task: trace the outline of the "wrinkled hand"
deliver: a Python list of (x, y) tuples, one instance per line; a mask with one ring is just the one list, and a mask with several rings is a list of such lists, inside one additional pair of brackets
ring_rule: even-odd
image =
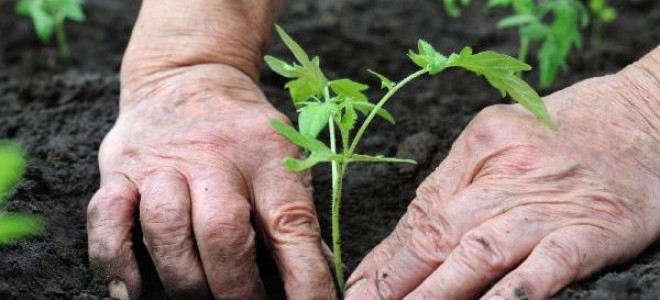
[(347, 299), (470, 299), (481, 296), (485, 299), (540, 299), (548, 297), (573, 281), (583, 278), (604, 267), (633, 258), (658, 237), (660, 230), (660, 137), (657, 101), (654, 114), (645, 100), (658, 101), (660, 94), (650, 94), (650, 87), (657, 87), (657, 81), (645, 76), (658, 70), (637, 73), (626, 69), (620, 74), (585, 81), (547, 97), (547, 104), (561, 127), (555, 132), (545, 127), (517, 105), (500, 105), (488, 108), (479, 114), (456, 141), (446, 159), (421, 185), (414, 200), (392, 234), (372, 251), (354, 272), (348, 282)]
[[(299, 155), (298, 149), (274, 131), (268, 123), (270, 118), (287, 120), (270, 105), (250, 78), (234, 68), (217, 65), (201, 65), (165, 71), (153, 75), (141, 90), (135, 92), (122, 88), (122, 106), (118, 120), (102, 144), (99, 155), (102, 184), (88, 206), (88, 230), (90, 263), (97, 273), (110, 282), (111, 296), (136, 299), (140, 292), (141, 281), (131, 239), (131, 227), (138, 212), (146, 246), (167, 292), (176, 298), (194, 299), (219, 298), (243, 299), (264, 298), (264, 292), (255, 261), (255, 235), (261, 231), (269, 245), (281, 273), (289, 299), (334, 298), (334, 290), (330, 273), (322, 247), (317, 219), (311, 197), (309, 175), (286, 171), (282, 165), (282, 157)], [(251, 226), (251, 217), (257, 227)]]

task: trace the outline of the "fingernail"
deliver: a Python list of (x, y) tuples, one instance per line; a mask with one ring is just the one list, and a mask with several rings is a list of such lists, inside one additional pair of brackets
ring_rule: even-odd
[(354, 283), (346, 290), (344, 295), (345, 299), (346, 300), (351, 299), (351, 297), (357, 299), (359, 299), (359, 293), (362, 289), (363, 291), (364, 286), (366, 283), (366, 279), (363, 278)]
[(128, 290), (126, 285), (123, 281), (119, 280), (113, 280), (108, 284), (109, 296), (112, 298), (122, 300), (130, 300)]

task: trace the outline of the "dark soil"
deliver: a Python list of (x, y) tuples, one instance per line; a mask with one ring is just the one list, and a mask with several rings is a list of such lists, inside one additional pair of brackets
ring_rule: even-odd
[[(88, 268), (85, 225), (85, 207), (98, 185), (97, 148), (116, 118), (119, 89), (117, 71), (139, 4), (136, 0), (89, 0), (86, 7), (89, 22), (68, 25), (74, 56), (70, 67), (56, 65), (54, 47), (39, 45), (28, 21), (12, 14), (13, 1), (0, 0), (0, 138), (16, 139), (29, 148), (30, 164), (24, 180), (8, 203), (8, 210), (36, 213), (45, 217), (49, 223), (47, 235), (0, 248), (0, 299), (98, 299), (108, 296), (105, 287), (93, 278)], [(378, 122), (363, 142), (364, 152), (413, 157), (421, 163), (417, 168), (383, 165), (355, 165), (349, 171), (343, 208), (344, 255), (348, 268), (354, 268), (368, 251), (390, 232), (414, 195), (416, 187), (445, 156), (452, 142), (475, 113), (498, 100), (482, 81), (457, 70), (433, 79), (424, 79), (403, 91), (390, 109), (399, 120), (397, 127)], [(512, 32), (494, 32), (494, 24), (501, 15), (484, 11), (479, 0), (465, 11), (460, 19), (450, 19), (443, 14), (441, 0), (342, 0), (330, 5), (320, 0), (288, 0), (280, 21), (309, 51), (322, 57), (322, 64), (331, 77), (346, 76), (377, 85), (364, 69), (373, 69), (396, 78), (414, 69), (404, 54), (420, 37), (428, 40), (443, 52), (457, 51), (465, 44), (478, 50), (491, 49), (514, 54), (517, 43)], [(561, 76), (553, 89), (562, 88), (587, 77), (611, 73), (632, 62), (660, 43), (660, 3), (653, 0), (616, 1), (620, 16), (616, 23), (606, 28), (604, 45), (588, 46), (570, 58), (571, 71)], [(599, 274), (587, 281), (570, 286), (557, 295), (557, 299), (660, 299), (660, 245), (655, 245), (632, 263)], [(317, 206), (323, 228), (329, 233), (329, 173), (322, 167), (314, 170)], [(291, 116), (286, 93), (281, 88), (283, 81), (272, 73), (264, 70), (261, 85), (271, 100)], [(146, 273), (144, 299), (166, 299), (155, 274), (145, 265)], [(278, 56), (288, 55), (278, 42), (270, 49)], [(266, 265), (263, 270), (276, 286), (273, 269)]]

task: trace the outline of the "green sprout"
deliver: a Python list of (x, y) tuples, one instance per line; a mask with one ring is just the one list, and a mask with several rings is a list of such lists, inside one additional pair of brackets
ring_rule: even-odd
[[(452, 17), (456, 17), (460, 16), (461, 10), (457, 2), (459, 0), (444, 0), (444, 5), (446, 13)], [(470, 4), (471, 0), (460, 0), (460, 5), (462, 6), (466, 6)]]
[(5, 209), (6, 201), (10, 193), (23, 176), (26, 164), (24, 151), (21, 147), (11, 143), (5, 142), (0, 142), (0, 244), (5, 244), (22, 237), (39, 234), (43, 231), (44, 224), (41, 218), (31, 215), (16, 213), (8, 213)]
[(85, 16), (82, 7), (82, 0), (20, 0), (15, 9), (18, 14), (23, 16), (30, 17), (32, 20), (36, 34), (39, 39), (42, 43), (48, 43), (51, 39), (54, 31), (57, 43), (60, 57), (66, 61), (70, 58), (70, 51), (64, 27), (64, 20), (70, 20), (80, 22), (85, 21)]
[[(589, 14), (585, 6), (578, 0), (545, 0), (541, 1), (531, 0), (490, 0), (486, 3), (488, 8), (508, 8), (512, 10), (513, 14), (500, 20), (496, 26), (500, 29), (516, 27), (518, 30), (520, 46), (518, 52), (518, 59), (526, 62), (531, 42), (536, 42), (540, 44), (537, 56), (539, 64), (539, 82), (542, 87), (547, 87), (555, 81), (560, 68), (566, 68), (568, 55), (574, 47), (578, 49), (582, 48), (582, 39), (580, 30), (589, 24)], [(458, 16), (457, 10), (459, 10), (454, 0), (445, 0), (445, 7), (449, 16)], [(465, 4), (469, 4), (469, 1), (461, 1)], [(452, 2), (448, 7), (447, 2)]]
[[(548, 126), (556, 128), (541, 98), (530, 86), (514, 73), (530, 70), (530, 66), (512, 57), (491, 51), (475, 53), (468, 46), (458, 53), (445, 56), (439, 53), (427, 42), (419, 40), (417, 52), (410, 50), (408, 56), (420, 69), (397, 82), (373, 71), (368, 71), (380, 80), (382, 89), (387, 90), (381, 99), (372, 104), (365, 92), (370, 86), (345, 78), (331, 80), (326, 77), (320, 67), (319, 57), (311, 57), (278, 25), (275, 30), (298, 61), (290, 64), (272, 56), (265, 56), (266, 64), (276, 73), (289, 79), (285, 86), (288, 90), (298, 113), (298, 130), (278, 120), (271, 120), (271, 125), (283, 136), (306, 151), (307, 156), (304, 160), (288, 157), (283, 160), (285, 167), (294, 171), (303, 171), (321, 163), (330, 163), (332, 174), (332, 204), (331, 213), (332, 241), (334, 256), (334, 266), (338, 289), (343, 293), (344, 289), (344, 279), (341, 249), (339, 215), (342, 192), (342, 180), (350, 163), (357, 162), (409, 163), (416, 164), (414, 160), (355, 153), (360, 141), (368, 127), (375, 118), (379, 117), (391, 123), (395, 123), (394, 117), (382, 107), (406, 84), (423, 75), (436, 75), (449, 68), (462, 68), (485, 78), (503, 97), (508, 95), (531, 112)], [(329, 146), (316, 138), (326, 127), (329, 133)], [(367, 116), (360, 126), (358, 123), (358, 112)]]
[(602, 43), (603, 29), (605, 24), (613, 22), (617, 17), (617, 12), (615, 8), (609, 5), (607, 0), (589, 0), (588, 5), (590, 11), (593, 19), (592, 24), (592, 42), (599, 44)]

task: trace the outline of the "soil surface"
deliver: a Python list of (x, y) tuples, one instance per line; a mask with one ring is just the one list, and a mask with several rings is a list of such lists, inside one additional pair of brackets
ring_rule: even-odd
[[(14, 1), (0, 0), (0, 139), (14, 139), (27, 146), (31, 158), (27, 174), (8, 204), (7, 209), (43, 215), (48, 221), (48, 234), (0, 248), (0, 299), (103, 299), (108, 292), (102, 283), (94, 279), (88, 268), (85, 224), (87, 203), (98, 186), (97, 148), (116, 118), (119, 87), (117, 71), (139, 6), (138, 0), (87, 0), (88, 21), (83, 24), (68, 24), (73, 56), (72, 65), (65, 67), (57, 64), (54, 46), (39, 45), (28, 20), (13, 15)], [(474, 115), (484, 107), (500, 101), (483, 80), (459, 71), (452, 71), (434, 79), (424, 79), (405, 89), (388, 107), (399, 121), (396, 127), (378, 121), (363, 142), (363, 152), (414, 157), (420, 164), (414, 168), (391, 165), (353, 165), (346, 181), (342, 217), (345, 261), (349, 269), (354, 268), (365, 254), (391, 231), (415, 194), (416, 187), (442, 160), (454, 140)], [(491, 49), (514, 54), (518, 43), (513, 32), (493, 30), (501, 13), (484, 11), (482, 1), (475, 1), (457, 20), (443, 14), (441, 0), (345, 0), (332, 2), (317, 0), (288, 0), (279, 22), (312, 53), (320, 55), (322, 64), (330, 77), (346, 76), (377, 86), (365, 70), (373, 69), (396, 78), (414, 69), (404, 54), (420, 37), (428, 40), (442, 52), (456, 51), (466, 44), (478, 50)], [(547, 93), (585, 78), (614, 72), (660, 44), (660, 2), (652, 0), (613, 1), (619, 11), (619, 20), (606, 27), (603, 45), (590, 45), (570, 58), (571, 71), (562, 74), (553, 88), (542, 92)], [(656, 244), (631, 263), (605, 271), (561, 291), (556, 299), (660, 299), (660, 245)], [(316, 202), (325, 239), (329, 241), (329, 172), (323, 167), (313, 169)], [(293, 118), (287, 95), (281, 88), (284, 80), (264, 69), (261, 85), (271, 101)], [(144, 299), (167, 299), (145, 256)], [(274, 299), (282, 298), (274, 270), (267, 260), (261, 267)], [(280, 43), (274, 43), (271, 52), (276, 55), (290, 57)], [(536, 75), (526, 77), (535, 83)]]

